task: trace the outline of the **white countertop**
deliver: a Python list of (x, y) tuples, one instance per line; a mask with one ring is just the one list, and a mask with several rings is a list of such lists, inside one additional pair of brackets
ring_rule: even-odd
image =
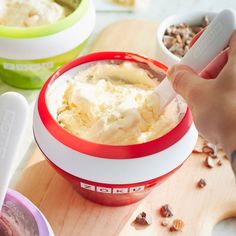
[[(201, 0), (164, 0), (139, 0), (150, 2), (150, 8), (145, 10), (143, 9), (139, 9), (133, 12), (116, 11), (115, 12), (113, 8), (112, 11), (107, 11), (108, 10), (106, 6), (106, 11), (102, 11), (97, 12), (97, 18), (96, 25), (93, 36), (90, 41), (90, 42), (96, 37), (97, 33), (101, 31), (104, 27), (113, 22), (123, 19), (142, 18), (160, 21), (169, 15), (192, 10), (204, 10), (219, 11), (225, 8), (232, 8), (236, 9), (236, 0), (207, 0), (209, 1)], [(11, 183), (11, 187), (13, 187), (18, 178), (25, 163), (28, 159), (32, 153), (36, 146), (35, 142), (33, 141), (32, 126), (32, 115), (34, 104), (38, 94), (39, 90), (22, 90), (13, 88), (7, 85), (0, 81), (0, 94), (1, 94), (7, 91), (15, 91), (20, 93), (24, 95), (27, 99), (30, 105), (30, 115), (28, 125), (22, 146), (25, 147), (19, 154), (19, 158), (15, 165), (14, 172)], [(214, 228), (212, 235), (215, 236), (236, 236), (236, 219), (230, 219), (220, 223)], [(93, 0), (99, 9), (105, 9), (101, 2), (106, 0)]]

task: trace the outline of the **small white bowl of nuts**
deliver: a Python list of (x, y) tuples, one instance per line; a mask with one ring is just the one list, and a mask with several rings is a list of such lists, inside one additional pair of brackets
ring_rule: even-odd
[(209, 24), (214, 17), (216, 16), (217, 12), (201, 11), (197, 11), (191, 12), (185, 14), (173, 15), (168, 17), (162, 21), (157, 30), (157, 58), (155, 58), (169, 67), (179, 62), (179, 61), (185, 54), (189, 50), (189, 45), (194, 36)]

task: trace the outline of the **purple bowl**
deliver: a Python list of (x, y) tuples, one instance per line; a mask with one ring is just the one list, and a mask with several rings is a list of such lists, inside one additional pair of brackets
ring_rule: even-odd
[(36, 236), (54, 236), (54, 234), (49, 224), (46, 219), (36, 206), (25, 197), (19, 193), (13, 190), (9, 189), (8, 189), (4, 202), (2, 209), (2, 213), (11, 217), (15, 222), (17, 224), (23, 227), (25, 231), (24, 236), (29, 236), (33, 235)]

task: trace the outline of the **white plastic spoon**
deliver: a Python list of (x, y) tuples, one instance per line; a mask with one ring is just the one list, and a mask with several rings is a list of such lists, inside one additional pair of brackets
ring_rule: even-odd
[[(232, 35), (236, 28), (235, 17), (235, 13), (232, 9), (227, 9), (220, 12), (213, 20), (208, 26), (201, 36), (180, 61), (179, 64), (183, 64), (189, 66), (198, 73), (199, 73), (220, 53), (227, 45)], [(176, 93), (173, 89), (171, 84), (166, 77), (160, 84), (159, 86), (155, 88), (155, 92), (160, 96), (160, 111), (174, 99), (176, 95)]]
[(8, 92), (0, 96), (0, 212), (2, 207), (5, 197), (10, 179), (14, 161), (18, 158), (17, 157), (24, 129), (25, 129), (28, 115), (28, 104), (25, 98), (21, 95), (17, 93), (12, 92)]

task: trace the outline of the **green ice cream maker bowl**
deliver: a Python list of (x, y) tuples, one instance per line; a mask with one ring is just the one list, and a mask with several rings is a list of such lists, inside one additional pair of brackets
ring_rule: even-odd
[(74, 7), (74, 11), (69, 15), (62, 19), (54, 23), (37, 27), (24, 28), (16, 27), (0, 26), (0, 79), (11, 86), (24, 89), (32, 89), (41, 88), (47, 78), (61, 66), (74, 59), (80, 54), (93, 30), (95, 22), (95, 11), (92, 0), (57, 0), (57, 2), (67, 7)]
[(7, 84), (17, 88), (26, 89), (34, 89), (41, 88), (44, 83), (50, 76), (54, 72), (60, 67), (70, 61), (77, 57), (83, 49), (85, 44), (86, 44), (86, 40), (74, 49), (70, 51), (60, 55), (53, 57), (44, 59), (32, 60), (14, 60), (4, 59), (0, 58), (0, 79)]

